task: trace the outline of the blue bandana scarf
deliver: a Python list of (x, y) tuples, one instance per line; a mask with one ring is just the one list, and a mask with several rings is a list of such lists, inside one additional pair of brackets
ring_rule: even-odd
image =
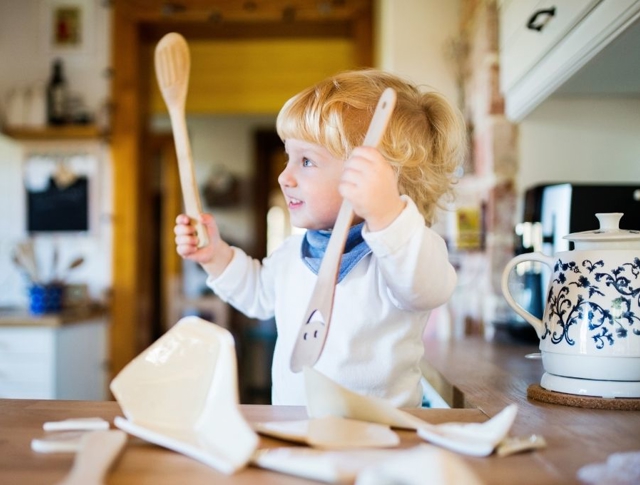
[[(337, 281), (339, 283), (360, 260), (371, 252), (371, 250), (362, 237), (362, 229), (365, 223), (363, 222), (350, 228), (345, 245), (344, 252), (341, 259), (340, 268)], [(331, 235), (331, 231), (323, 230), (308, 230), (305, 234), (301, 247), (301, 257), (305, 264), (310, 268), (313, 273), (317, 275)]]

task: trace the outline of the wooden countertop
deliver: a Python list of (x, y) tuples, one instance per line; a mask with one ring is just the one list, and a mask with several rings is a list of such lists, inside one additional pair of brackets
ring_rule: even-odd
[[(431, 380), (449, 403), (479, 409), (489, 416), (493, 416), (506, 406), (515, 402), (520, 408), (510, 434), (516, 436), (541, 434), (547, 442), (547, 448), (533, 453), (506, 458), (504, 463), (517, 464), (527, 473), (514, 474), (518, 467), (495, 467), (495, 474), (489, 483), (512, 483), (525, 484), (560, 483), (565, 484), (580, 483), (576, 477), (577, 470), (588, 463), (604, 462), (611, 453), (640, 450), (640, 411), (617, 411), (589, 409), (550, 404), (527, 399), (528, 385), (539, 383), (543, 373), (542, 360), (525, 359), (526, 354), (539, 352), (538, 345), (525, 345), (501, 340), (486, 342), (480, 338), (467, 338), (459, 341), (444, 342), (426, 341), (426, 360), (433, 373)], [(493, 465), (490, 459), (482, 463), (489, 468)], [(534, 477), (541, 472), (545, 478)], [(507, 474), (500, 478), (505, 469)]]
[(59, 313), (47, 313), (40, 315), (31, 315), (28, 310), (23, 308), (0, 308), (0, 327), (7, 326), (35, 326), (58, 327), (63, 325), (81, 323), (91, 319), (107, 316), (108, 310), (103, 306), (91, 304), (82, 306), (76, 308), (65, 310)]
[[(526, 436), (534, 433), (543, 435), (549, 445), (546, 449), (500, 458), (493, 456), (485, 458), (462, 457), (486, 484), (578, 484), (576, 473), (581, 466), (591, 463), (604, 462), (611, 453), (635, 450), (640, 452), (640, 412), (591, 410), (527, 401), (526, 390), (529, 384), (538, 382), (542, 373), (541, 361), (524, 359), (525, 354), (537, 351), (536, 347), (467, 339), (454, 342), (426, 342), (431, 377), (441, 387), (444, 397), (468, 407), (460, 409), (425, 409), (411, 411), (425, 421), (436, 423), (449, 421), (482, 422), (513, 402), (518, 404), (519, 412), (510, 434), (514, 436)], [(44, 422), (79, 417), (102, 417), (112, 422), (114, 417), (121, 414), (117, 403), (109, 402), (0, 400), (0, 483), (23, 484), (54, 483), (62, 479), (71, 467), (73, 454), (40, 454), (30, 450), (30, 440), (43, 436), (42, 426)], [(130, 436), (128, 445), (109, 476), (107, 484), (129, 485), (145, 483), (162, 484), (208, 484), (212, 483), (285, 485), (317, 483), (250, 467), (228, 477), (186, 456), (154, 446)], [(307, 415), (303, 407), (244, 405), (240, 408), (249, 421), (302, 419)], [(399, 431), (403, 447), (424, 443), (411, 431)], [(260, 447), (283, 446), (283, 442), (262, 437)]]
[[(118, 404), (113, 402), (20, 400), (0, 400), (0, 483), (15, 485), (51, 484), (59, 482), (72, 467), (73, 453), (41, 454), (30, 450), (31, 439), (44, 436), (42, 428), (43, 422), (82, 417), (101, 417), (112, 422), (114, 417), (121, 414)], [(111, 485), (138, 485), (144, 483), (158, 485), (197, 484), (288, 485), (312, 484), (316, 482), (252, 467), (248, 467), (230, 476), (226, 476), (199, 462), (178, 453), (155, 446), (130, 436), (123, 453), (109, 475), (107, 483)], [(242, 405), (242, 411), (248, 421), (290, 420), (307, 418), (305, 407), (255, 405)], [(481, 411), (472, 409), (452, 410), (416, 410), (412, 412), (434, 424), (454, 420), (462, 422), (481, 422), (487, 419)], [(399, 431), (403, 448), (423, 443), (414, 432)], [(278, 440), (261, 437), (259, 448), (294, 445)]]

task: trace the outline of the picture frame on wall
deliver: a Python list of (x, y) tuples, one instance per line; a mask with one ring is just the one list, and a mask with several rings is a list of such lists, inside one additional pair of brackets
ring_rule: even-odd
[(41, 28), (45, 52), (52, 55), (79, 54), (90, 54), (93, 48), (93, 36), (91, 28), (93, 17), (94, 0), (41, 0)]

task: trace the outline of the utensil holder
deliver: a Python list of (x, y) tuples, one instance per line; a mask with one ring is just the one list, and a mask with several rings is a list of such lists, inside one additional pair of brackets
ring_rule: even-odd
[(33, 315), (41, 315), (47, 313), (59, 313), (62, 309), (62, 304), (64, 293), (64, 289), (63, 285), (57, 284), (34, 284), (28, 289), (29, 301), (29, 312)]

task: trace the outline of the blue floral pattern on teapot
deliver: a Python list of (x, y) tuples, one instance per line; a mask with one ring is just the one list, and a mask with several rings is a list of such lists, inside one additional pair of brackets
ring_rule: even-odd
[[(603, 260), (592, 261), (584, 260), (579, 264), (574, 261), (565, 262), (558, 260), (554, 267), (554, 278), (548, 294), (546, 314), (544, 320), (544, 333), (540, 335), (541, 339), (549, 338), (552, 343), (558, 344), (563, 341), (572, 346), (576, 343), (569, 333), (572, 327), (587, 319), (589, 334), (597, 349), (603, 349), (606, 344), (613, 346), (617, 340), (629, 338), (630, 334), (640, 337), (640, 316), (632, 310), (632, 306), (638, 307), (640, 303), (640, 258), (635, 257), (633, 261), (607, 269)], [(605, 294), (601, 285), (614, 289), (618, 296), (610, 302), (598, 302)], [(578, 289), (572, 293), (569, 285), (575, 285)], [(566, 277), (567, 272), (575, 273), (570, 279)], [(553, 333), (549, 327), (549, 323), (554, 328)], [(632, 305), (637, 299), (639, 304)]]

